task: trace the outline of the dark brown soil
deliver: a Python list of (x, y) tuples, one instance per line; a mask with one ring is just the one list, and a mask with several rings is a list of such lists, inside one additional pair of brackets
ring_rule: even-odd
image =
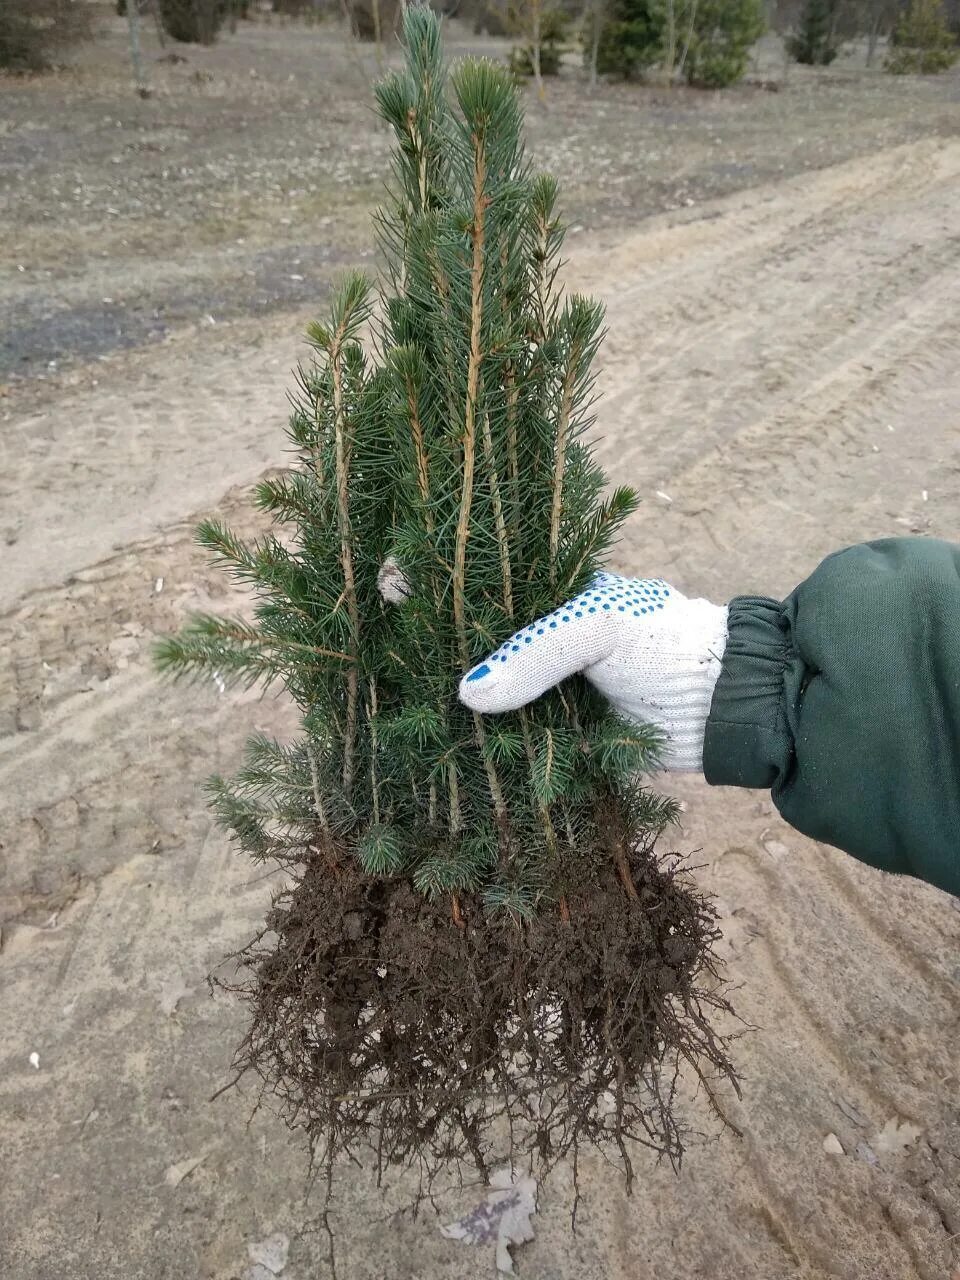
[(713, 1015), (730, 1012), (712, 951), (718, 935), (714, 910), (686, 876), (664, 866), (650, 849), (639, 849), (630, 858), (627, 893), (615, 867), (583, 864), (562, 911), (549, 911), (526, 923), (489, 919), (479, 902), (463, 901), (461, 924), (451, 918), (449, 901), (430, 903), (403, 882), (369, 881), (343, 859), (334, 867), (319, 851), (296, 883), (273, 904), (268, 930), (240, 956), (245, 976), (238, 988), (251, 1005), (252, 1027), (237, 1056), (238, 1071), (257, 1073), (291, 1125), (307, 1132), (315, 1159), (332, 1175), (333, 1159), (345, 1153), (365, 1162), (373, 1145), (380, 1174), (389, 1163), (419, 1166), (427, 1181), (452, 1161), (473, 1164), (484, 1179), (493, 1165), (530, 1156), (542, 1172), (586, 1143), (619, 1157), (629, 1187), (633, 1175), (628, 1143), (640, 1143), (679, 1167), (684, 1142), (674, 1096), (681, 1067), (690, 1066), (713, 1101), (712, 1083), (722, 1076), (737, 1087), (724, 1039), (711, 1028)]

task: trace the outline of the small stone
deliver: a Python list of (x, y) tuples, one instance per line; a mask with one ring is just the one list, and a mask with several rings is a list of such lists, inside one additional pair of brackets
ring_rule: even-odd
[(30, 1053), (28, 1061), (33, 1068), (39, 1070), (40, 1062), (38, 1053), (34, 1051)]
[(834, 1155), (840, 1155), (844, 1154), (844, 1149), (837, 1136), (831, 1132), (826, 1135), (822, 1142), (823, 1149), (827, 1154)]

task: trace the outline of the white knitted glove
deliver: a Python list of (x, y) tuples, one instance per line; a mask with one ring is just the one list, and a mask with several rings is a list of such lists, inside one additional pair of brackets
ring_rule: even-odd
[(504, 712), (523, 706), (575, 672), (582, 672), (607, 698), (623, 718), (659, 726), (668, 742), (661, 761), (665, 769), (701, 771), (705, 727), (727, 639), (727, 610), (702, 599), (689, 599), (659, 579), (628, 579), (604, 572), (579, 596), (515, 634), (493, 654), (462, 677), (459, 696), (467, 706), (481, 712)]

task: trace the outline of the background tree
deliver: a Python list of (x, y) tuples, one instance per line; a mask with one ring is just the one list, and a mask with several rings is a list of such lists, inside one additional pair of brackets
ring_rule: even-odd
[(345, 0), (346, 7), (353, 35), (360, 40), (374, 43), (378, 52), (378, 60), (382, 59), (382, 50), (385, 42), (394, 38), (397, 32), (401, 9), (400, 0)]
[(859, 32), (865, 34), (867, 39), (866, 66), (872, 66), (875, 60), (876, 52), (881, 36), (889, 33), (896, 19), (899, 7), (898, 0), (862, 0), (854, 9), (858, 24)]
[(654, 0), (609, 0), (597, 41), (596, 66), (599, 73), (628, 78), (641, 73), (656, 65), (662, 56), (662, 30)]
[(0, 67), (17, 72), (35, 72), (49, 69), (57, 57), (73, 45), (91, 35), (90, 9), (78, 0), (0, 0)]
[(581, 31), (585, 62), (588, 72), (591, 87), (596, 87), (599, 73), (598, 66), (600, 37), (606, 13), (606, 0), (586, 0), (582, 16)]
[(564, 49), (570, 38), (570, 18), (562, 8), (538, 8), (536, 27), (530, 22), (526, 31), (520, 28), (522, 34), (530, 38), (526, 42), (514, 47), (510, 54), (509, 65), (514, 74), (533, 77), (536, 84), (542, 88), (542, 77), (558, 75)]
[(948, 25), (942, 0), (911, 0), (895, 25), (891, 41), (891, 48), (886, 61), (886, 69), (896, 74), (916, 73), (923, 74), (939, 73), (954, 65), (960, 55), (957, 41)]
[(659, 861), (654, 843), (677, 810), (637, 781), (658, 750), (656, 733), (622, 724), (579, 676), (527, 709), (485, 721), (458, 702), (460, 674), (498, 644), (503, 658), (533, 639), (531, 621), (589, 584), (637, 498), (622, 488), (604, 498), (604, 478), (585, 442), (603, 313), (585, 297), (560, 298), (556, 282), (562, 238), (554, 180), (532, 174), (523, 152), (519, 103), (508, 69), (470, 61), (455, 70), (448, 95), (436, 17), (413, 7), (405, 14), (406, 70), (378, 86), (379, 113), (396, 134), (392, 195), (378, 222), (387, 271), (378, 300), (361, 275), (344, 281), (327, 322), (310, 327), (317, 362), (303, 372), (290, 430), (294, 468), (259, 485), (256, 498), (278, 529), (250, 545), (213, 520), (200, 527), (200, 543), (255, 595), (252, 618), (199, 617), (157, 651), (163, 668), (226, 681), (276, 680), (300, 708), (301, 732), (291, 744), (254, 737), (239, 775), (209, 783), (218, 817), (251, 856), (281, 864), (289, 876), (258, 939), (244, 952), (241, 989), (253, 1017), (237, 1066), (260, 1074), (332, 1176), (335, 1155), (373, 1145), (378, 1162), (472, 1160), (484, 1174), (498, 1133), (546, 1163), (588, 1141), (618, 1153), (629, 1181), (631, 1139), (676, 1160), (682, 1147), (673, 1101), (681, 1064), (713, 1094), (713, 1079), (734, 1074), (707, 1015), (726, 1006), (712, 957), (715, 915), (680, 871)]
[(158, 0), (160, 20), (164, 31), (174, 40), (185, 43), (211, 44), (215, 42), (221, 27), (227, 15), (227, 5), (225, 0)]
[(788, 52), (798, 62), (808, 65), (828, 65), (835, 60), (838, 50), (835, 33), (835, 26), (837, 11), (837, 0), (806, 0), (799, 16), (797, 29), (787, 40)]
[(150, 96), (150, 91), (142, 56), (141, 37), (141, 0), (130, 0), (123, 7), (127, 18), (131, 63), (136, 91), (141, 98), (146, 98)]
[[(742, 78), (747, 68), (751, 49), (766, 28), (762, 0), (700, 0), (695, 9), (688, 49), (685, 57), (684, 74), (689, 83), (705, 87), (720, 88), (733, 84)], [(692, 10), (696, 0), (688, 0)]]
[(689, 83), (706, 87), (722, 87), (736, 82), (745, 74), (751, 48), (765, 28), (763, 0), (612, 0), (599, 36), (597, 63), (599, 71), (629, 77), (659, 65), (668, 80), (682, 74)]

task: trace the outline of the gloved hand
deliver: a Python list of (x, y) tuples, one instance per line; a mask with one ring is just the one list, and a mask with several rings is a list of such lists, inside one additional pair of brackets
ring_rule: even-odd
[(602, 692), (622, 718), (657, 725), (665, 735), (664, 769), (701, 771), (705, 728), (727, 638), (727, 609), (700, 599), (689, 599), (660, 579), (629, 579), (602, 572), (584, 593), (510, 637), (497, 651), (462, 677), (460, 699), (470, 708), (487, 713), (514, 710), (535, 699), (556, 684), (579, 670)]

